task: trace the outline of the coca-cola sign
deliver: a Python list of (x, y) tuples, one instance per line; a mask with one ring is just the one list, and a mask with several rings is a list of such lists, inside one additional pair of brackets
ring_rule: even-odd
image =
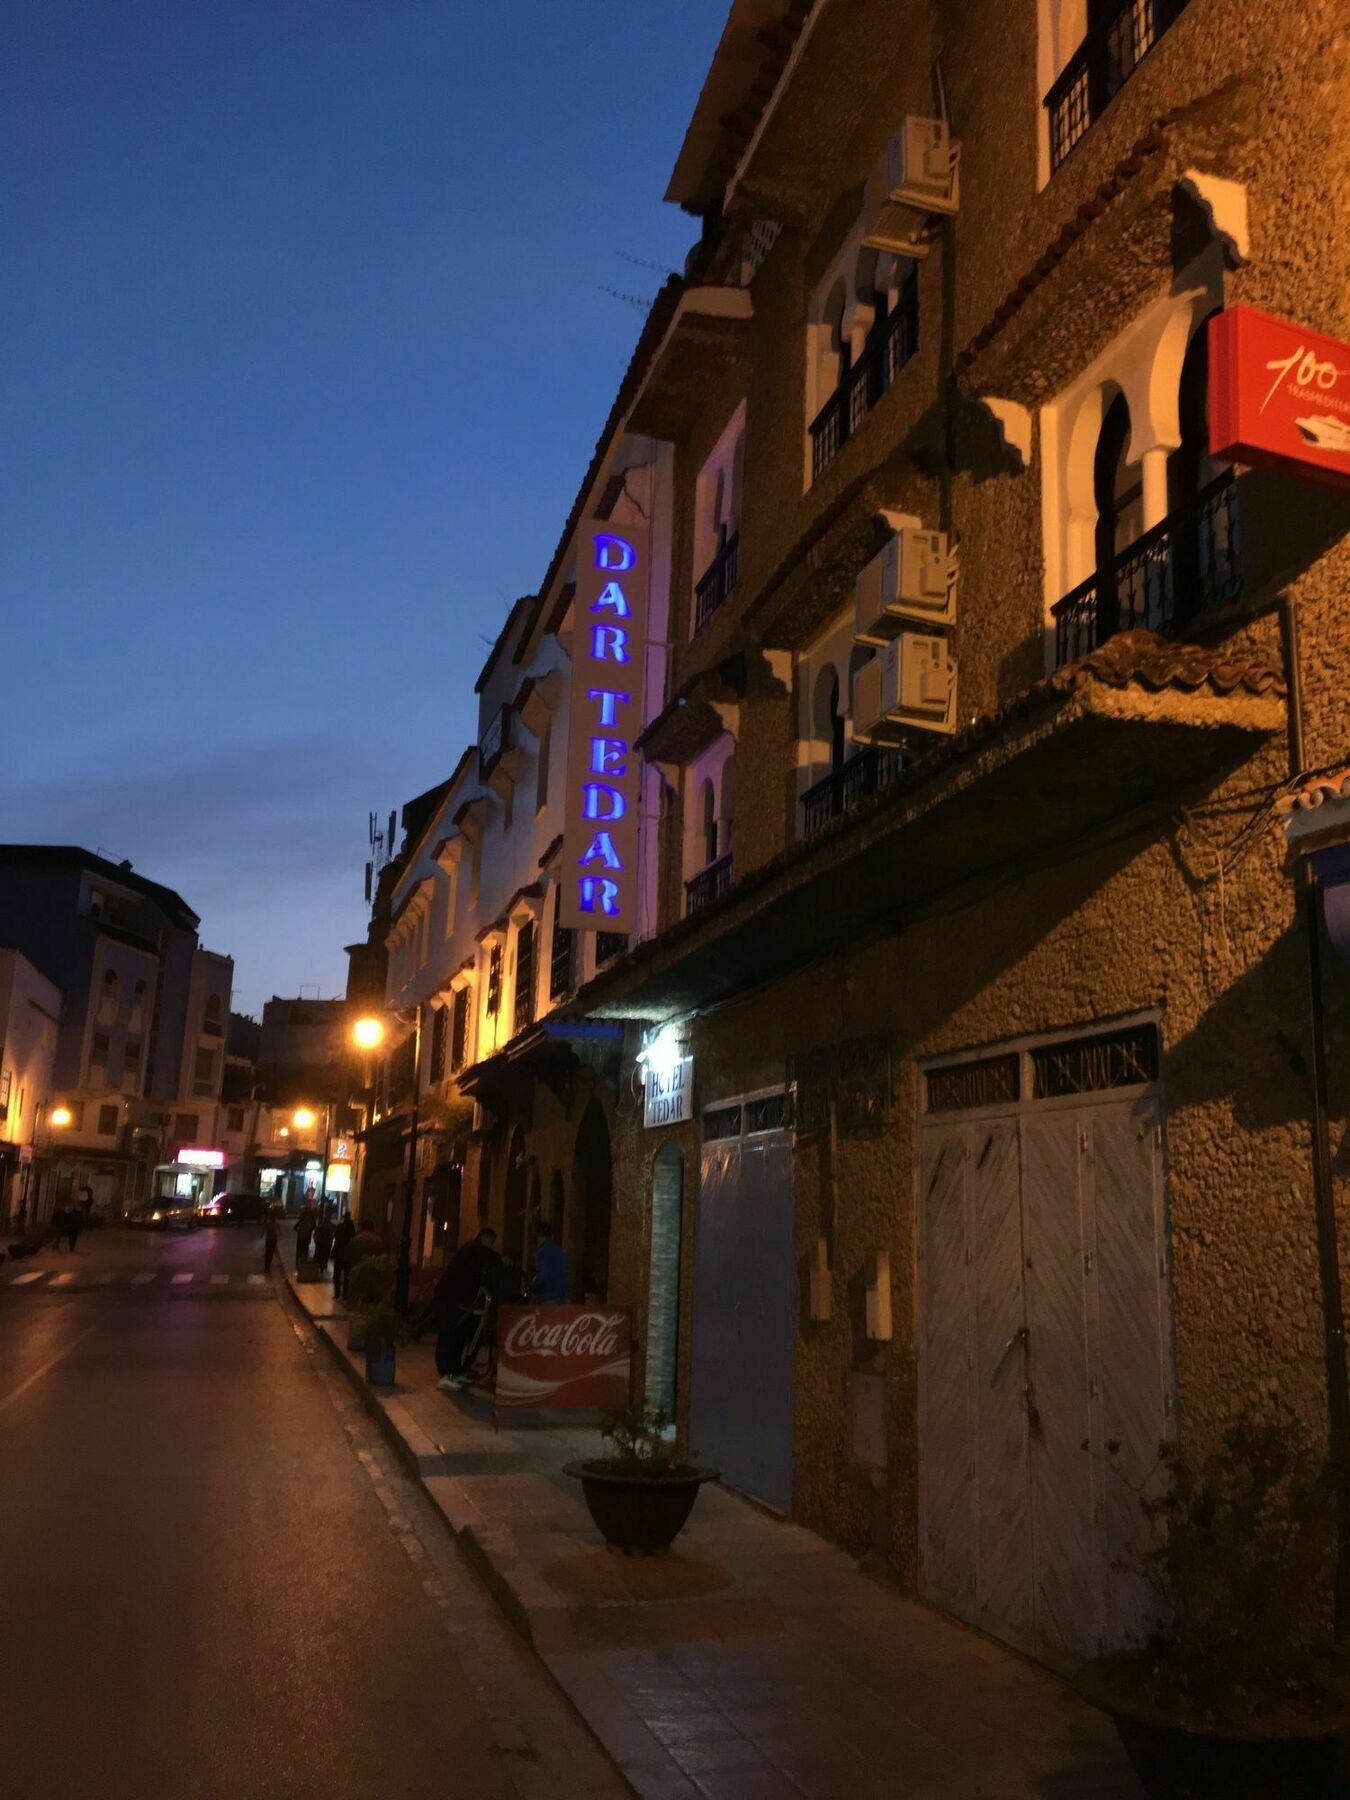
[(498, 1407), (585, 1408), (612, 1411), (626, 1410), (630, 1399), (631, 1315), (627, 1310), (605, 1307), (539, 1305), (501, 1309), (495, 1397)]

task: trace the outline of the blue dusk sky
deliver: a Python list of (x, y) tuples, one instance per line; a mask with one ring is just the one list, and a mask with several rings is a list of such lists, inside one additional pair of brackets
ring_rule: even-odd
[(447, 775), (475, 729), (472, 682), (513, 599), (540, 581), (639, 330), (641, 313), (603, 290), (650, 298), (696, 236), (696, 224), (660, 199), (729, 5), (725, 0), (8, 0), (0, 30), (0, 157), (4, 162), (0, 502), (0, 607), (5, 623), (0, 838), (96, 847), (177, 888), (202, 917), (203, 942), (236, 958), (236, 1005), (255, 1013), (271, 992), (342, 992), (345, 943), (363, 934), (367, 812), (383, 813)]

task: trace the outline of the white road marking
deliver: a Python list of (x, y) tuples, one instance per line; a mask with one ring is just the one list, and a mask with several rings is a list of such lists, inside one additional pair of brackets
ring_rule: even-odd
[(28, 1271), (14, 1276), (10, 1280), (12, 1285), (19, 1285), (34, 1282), (42, 1279), (49, 1272), (45, 1270)]
[(267, 1279), (265, 1275), (258, 1273), (249, 1273), (247, 1277), (248, 1283), (252, 1285), (263, 1285)]
[(156, 1276), (155, 1272), (142, 1272), (135, 1274), (132, 1278), (133, 1284), (141, 1285), (150, 1283), (154, 1281)]
[(194, 1274), (190, 1272), (184, 1273), (175, 1273), (172, 1277), (172, 1284), (177, 1285), (183, 1285), (191, 1283), (194, 1279)]
[(50, 1286), (63, 1285), (71, 1283), (76, 1279), (76, 1274), (71, 1270), (52, 1274)]
[(229, 1284), (230, 1277), (228, 1273), (213, 1273), (210, 1277), (211, 1284), (221, 1286)]
[(0, 1400), (0, 1412), (15, 1401), (45, 1374), (74, 1350), (83, 1339), (90, 1335), (93, 1329), (91, 1327), (82, 1332), (63, 1349), (45, 1363), (16, 1388)]

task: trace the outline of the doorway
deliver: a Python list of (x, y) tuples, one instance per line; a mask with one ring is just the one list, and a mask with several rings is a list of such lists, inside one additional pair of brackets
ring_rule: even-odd
[(594, 1291), (604, 1299), (608, 1293), (611, 1213), (612, 1207), (610, 1134), (602, 1107), (594, 1098), (585, 1108), (578, 1130), (574, 1155), (573, 1190), (576, 1203), (570, 1211), (568, 1251), (573, 1273), (574, 1292)]
[(1121, 1568), (1146, 1541), (1140, 1497), (1156, 1470), (1159, 1443), (1174, 1433), (1175, 1395), (1157, 1026), (1146, 1024), (928, 1068), (920, 1136), (919, 1207), (919, 1465), (922, 1585), (942, 1607), (1060, 1669), (1126, 1644), (1147, 1626), (1150, 1597), (1140, 1580)]

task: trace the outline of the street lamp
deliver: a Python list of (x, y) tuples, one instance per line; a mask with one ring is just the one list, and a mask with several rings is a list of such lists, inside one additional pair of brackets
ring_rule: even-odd
[(299, 1130), (306, 1130), (312, 1127), (316, 1121), (316, 1114), (309, 1107), (300, 1107), (293, 1113), (293, 1123)]
[[(414, 1013), (414, 1043), (412, 1108), (409, 1125), (408, 1157), (395, 1284), (395, 1304), (399, 1311), (406, 1314), (408, 1308), (411, 1270), (412, 1221), (416, 1182), (416, 1155), (419, 1124), (422, 1008), (419, 1002)], [(371, 1053), (382, 1045), (387, 1034), (383, 1019), (373, 1015), (358, 1017), (353, 1023), (351, 1033), (354, 1046)], [(373, 1084), (368, 1062), (365, 1086), (369, 1089)]]
[(73, 1114), (70, 1108), (60, 1103), (51, 1110), (48, 1116), (49, 1125), (59, 1128), (69, 1127), (73, 1121)]
[(365, 1050), (374, 1050), (382, 1044), (385, 1036), (385, 1027), (383, 1021), (374, 1016), (364, 1016), (357, 1019), (352, 1026), (352, 1039), (357, 1048)]

